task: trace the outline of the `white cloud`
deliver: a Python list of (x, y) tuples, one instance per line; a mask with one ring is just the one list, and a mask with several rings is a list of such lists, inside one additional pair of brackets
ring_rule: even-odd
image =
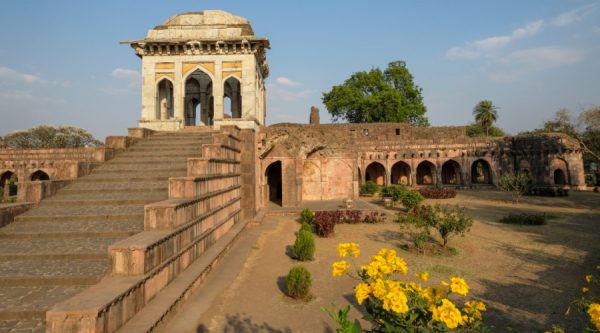
[(293, 87), (301, 86), (302, 84), (302, 83), (294, 81), (288, 78), (284, 77), (277, 77), (275, 80), (276, 83), (282, 85), (282, 86)]
[(133, 80), (138, 80), (142, 77), (138, 71), (129, 69), (119, 68), (115, 68), (111, 73), (112, 76), (116, 78), (122, 79)]
[(467, 43), (466, 47), (454, 47), (449, 49), (446, 53), (446, 57), (453, 60), (457, 59), (470, 60), (485, 56), (488, 57), (492, 55), (493, 51), (500, 49), (508, 45), (515, 40), (534, 36), (540, 32), (544, 25), (544, 20), (537, 20), (539, 21), (532, 22), (523, 27), (518, 28), (512, 31), (510, 35), (495, 36)]
[(5, 83), (21, 83), (38, 85), (48, 87), (54, 86), (69, 87), (70, 83), (69, 81), (55, 80), (45, 80), (40, 77), (36, 75), (25, 73), (21, 73), (13, 69), (6, 67), (0, 67), (0, 79)]
[(584, 17), (590, 14), (597, 9), (597, 4), (591, 4), (586, 6), (575, 9), (561, 14), (556, 17), (551, 21), (554, 26), (561, 27), (569, 25), (575, 22), (581, 21)]
[(534, 48), (516, 51), (508, 55), (508, 58), (530, 66), (545, 67), (555, 67), (563, 65), (578, 63), (583, 59), (583, 53), (577, 50), (555, 47), (542, 47), (538, 48)]

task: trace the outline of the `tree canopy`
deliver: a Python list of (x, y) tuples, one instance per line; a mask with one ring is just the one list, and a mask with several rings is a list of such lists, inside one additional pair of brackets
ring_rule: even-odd
[(556, 112), (554, 118), (545, 121), (542, 127), (532, 131), (532, 133), (545, 133), (552, 132), (565, 133), (578, 140), (584, 151), (584, 161), (588, 164), (592, 161), (600, 162), (600, 106), (591, 106), (581, 111), (576, 121), (573, 119), (571, 111), (567, 109), (561, 109)]
[(354, 73), (342, 84), (334, 86), (330, 92), (323, 93), (322, 100), (335, 121), (343, 119), (351, 123), (380, 122), (403, 122), (418, 126), (429, 126), (428, 120), (424, 115), (427, 110), (423, 102), (422, 89), (413, 83), (413, 77), (410, 73), (404, 61), (396, 61), (388, 64), (384, 72), (378, 68)]
[(475, 122), (486, 130), (486, 136), (490, 135), (489, 134), (489, 129), (491, 128), (498, 118), (498, 114), (497, 111), (498, 107), (493, 105), (492, 100), (482, 100), (475, 106), (473, 110), (473, 114), (475, 117)]
[(4, 137), (4, 143), (8, 148), (25, 149), (60, 148), (73, 148), (91, 146), (100, 146), (103, 144), (91, 134), (87, 130), (71, 126), (61, 126), (57, 127), (46, 125), (41, 125), (31, 129), (13, 132), (8, 134)]

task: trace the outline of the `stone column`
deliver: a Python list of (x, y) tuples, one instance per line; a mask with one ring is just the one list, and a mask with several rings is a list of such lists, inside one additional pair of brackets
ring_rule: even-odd
[(241, 109), (240, 92), (236, 88), (238, 87), (234, 85), (231, 90), (231, 105), (232, 113), (231, 111), (232, 118), (241, 118), (242, 114)]
[[(201, 91), (200, 96), (201, 109), (200, 113), (200, 122), (204, 125), (208, 125), (208, 114), (209, 110), (208, 103), (207, 92), (205, 91)], [(195, 125), (199, 125), (201, 124), (197, 124)]]
[(182, 62), (177, 60), (174, 64), (175, 76), (173, 88), (173, 97), (174, 99), (173, 104), (174, 110), (173, 114), (175, 119), (181, 120), (181, 126), (185, 126), (186, 119), (185, 110), (186, 107), (184, 99), (185, 99), (185, 83), (183, 79), (182, 70)]
[(223, 102), (224, 86), (222, 78), (222, 61), (218, 59), (215, 63), (215, 69), (213, 87), (213, 95), (214, 101), (213, 105), (214, 109), (214, 120), (223, 120), (224, 116), (223, 107)]

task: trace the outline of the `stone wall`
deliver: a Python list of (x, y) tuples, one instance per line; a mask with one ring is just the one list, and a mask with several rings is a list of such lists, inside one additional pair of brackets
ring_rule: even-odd
[(584, 185), (582, 153), (576, 141), (566, 135), (554, 134), (493, 138), (474, 138), (466, 136), (466, 127), (441, 127), (419, 128), (404, 124), (386, 123), (382, 124), (327, 124), (321, 125), (277, 124), (263, 129), (259, 136), (258, 154), (261, 162), (259, 186), (263, 205), (272, 200), (269, 193), (269, 167), (281, 162), (283, 188), (279, 204), (283, 206), (295, 206), (306, 200), (325, 200), (351, 198), (358, 195), (359, 185), (371, 179), (380, 185), (403, 184), (411, 186), (426, 186), (437, 185), (463, 187), (492, 186), (504, 172), (529, 172), (537, 184), (578, 188)]

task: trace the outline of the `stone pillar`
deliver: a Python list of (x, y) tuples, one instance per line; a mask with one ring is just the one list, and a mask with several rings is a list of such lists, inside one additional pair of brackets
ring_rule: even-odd
[(240, 93), (238, 89), (237, 91), (237, 86), (234, 85), (231, 89), (231, 98), (230, 96), (231, 104), (231, 110), (232, 108), (231, 114), (232, 118), (242, 118), (240, 95)]
[(183, 80), (182, 67), (182, 61), (176, 61), (174, 65), (175, 72), (175, 76), (173, 88), (173, 94), (174, 102), (173, 100), (174, 114), (174, 119), (180, 119), (182, 126), (185, 126), (186, 119), (185, 108), (186, 110), (185, 99), (185, 81)]
[(320, 123), (320, 119), (319, 110), (317, 107), (313, 106), (312, 105), (310, 113), (309, 124), (314, 125), (319, 125)]
[(214, 110), (214, 120), (224, 120), (223, 101), (224, 89), (224, 85), (222, 77), (222, 61), (218, 59), (215, 63), (215, 69), (213, 86)]
[[(208, 116), (209, 108), (208, 103), (209, 99), (207, 97), (207, 92), (205, 91), (201, 91), (200, 96), (200, 101), (201, 105), (200, 116), (199, 118), (201, 123), (204, 125), (208, 125)], [(195, 124), (198, 125), (202, 125), (200, 124)]]

